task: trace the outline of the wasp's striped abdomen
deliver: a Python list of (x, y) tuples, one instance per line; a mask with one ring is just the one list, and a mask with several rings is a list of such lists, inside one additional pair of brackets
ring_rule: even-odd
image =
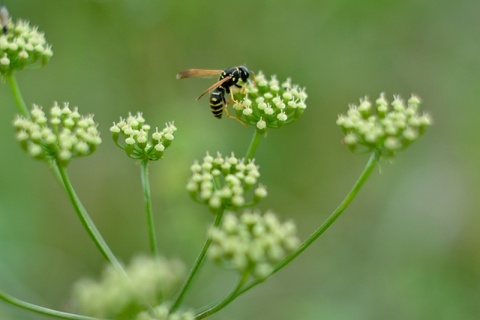
[(211, 111), (216, 118), (220, 119), (222, 118), (224, 106), (226, 103), (224, 95), (225, 95), (225, 89), (221, 87), (217, 87), (210, 92), (210, 98), (209, 100)]

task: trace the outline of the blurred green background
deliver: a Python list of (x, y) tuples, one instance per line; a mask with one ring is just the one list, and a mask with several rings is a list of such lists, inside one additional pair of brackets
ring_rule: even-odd
[[(46, 33), (47, 41), (53, 45), (54, 56), (46, 68), (17, 73), (25, 101), (49, 107), (53, 101), (68, 101), (85, 113), (94, 113), (105, 142), (92, 157), (75, 161), (68, 168), (77, 191), (108, 243), (123, 261), (129, 261), (134, 254), (149, 251), (138, 166), (113, 145), (109, 137), (109, 125), (131, 112), (143, 111), (149, 124), (163, 128), (165, 122), (174, 120), (179, 131), (164, 160), (151, 166), (152, 193), (161, 250), (166, 256), (180, 258), (190, 266), (202, 245), (212, 216), (202, 207), (191, 202), (184, 189), (192, 162), (203, 157), (206, 151), (244, 155), (253, 132), (230, 120), (217, 121), (210, 113), (207, 100), (195, 101), (196, 96), (212, 83), (210, 79), (175, 80), (176, 73), (187, 68), (222, 69), (245, 63), (252, 71), (262, 70), (306, 87), (309, 95), (305, 116), (291, 126), (269, 131), (256, 154), (261, 168), (261, 182), (268, 187), (269, 195), (260, 208), (273, 209), (284, 219), (295, 219), (303, 239), (331, 213), (352, 185), (369, 156), (351, 154), (340, 142), (342, 134), (335, 124), (337, 115), (366, 94), (373, 100), (383, 91), (408, 98), (413, 91), (423, 99), (423, 108), (433, 116), (435, 123), (426, 136), (390, 163), (385, 162), (377, 169), (350, 208), (321, 239), (288, 267), (210, 319), (344, 320), (407, 319), (480, 319), (480, 301), (479, 162), (480, 73), (479, 0), (457, 1), (408, 0), (401, 1), (345, 0), (318, 1), (250, 0), (241, 1), (73, 0), (5, 0), (12, 17), (26, 19)], [(81, 277), (97, 277), (104, 265), (103, 259), (84, 232), (62, 190), (45, 164), (29, 159), (15, 142), (11, 123), (16, 113), (9, 87), (3, 82), (0, 89), (0, 288), (24, 300), (67, 311), (71, 284)], [(235, 275), (208, 264), (186, 302), (195, 308), (223, 297), (234, 283)], [(0, 302), (0, 319), (46, 319)]]

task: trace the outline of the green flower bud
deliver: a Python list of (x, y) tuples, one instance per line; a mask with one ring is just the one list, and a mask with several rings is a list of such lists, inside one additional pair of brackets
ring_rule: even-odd
[(7, 11), (2, 11), (2, 19), (3, 31), (0, 35), (0, 73), (5, 76), (15, 71), (21, 70), (28, 66), (36, 64), (43, 66), (48, 63), (53, 54), (51, 47), (46, 41), (43, 33), (39, 32), (37, 27), (31, 27), (28, 22), (20, 20), (14, 23), (5, 15)]
[(213, 212), (217, 212), (223, 208), (229, 208), (232, 210), (236, 210), (242, 207), (250, 206), (255, 204), (268, 195), (264, 186), (255, 186), (260, 175), (258, 166), (251, 159), (247, 162), (243, 159), (238, 159), (232, 152), (231, 156), (223, 157), (219, 152), (215, 158), (207, 153), (201, 164), (197, 161), (191, 166), (192, 175), (187, 184), (187, 190), (192, 198), (197, 202), (207, 205)]
[(239, 217), (231, 213), (226, 213), (220, 227), (211, 229), (211, 236), (212, 242), (208, 254), (209, 258), (218, 263), (233, 269), (242, 274), (248, 271), (254, 278), (264, 279), (270, 275), (275, 265), (281, 261), (298, 247), (300, 242), (296, 234), (296, 228), (294, 222), (289, 222), (281, 223), (273, 212), (268, 212), (263, 215), (255, 211), (246, 211)]
[[(155, 161), (162, 158), (166, 148), (169, 147), (174, 138), (174, 133), (177, 129), (172, 122), (166, 124), (165, 128), (161, 131), (156, 127), (154, 132), (150, 135), (149, 135), (151, 128), (145, 121), (141, 113), (137, 113), (137, 115), (131, 115), (131, 113), (127, 119), (120, 119), (119, 123), (114, 123), (110, 130), (112, 137), (116, 145), (123, 149), (130, 158), (141, 160), (148, 160)], [(120, 136), (122, 136), (124, 140), (120, 142)]]
[(236, 102), (233, 107), (238, 120), (246, 124), (255, 126), (260, 133), (265, 133), (267, 128), (278, 128), (295, 121), (302, 115), (306, 107), (305, 101), (307, 97), (305, 89), (291, 83), (291, 79), (287, 79), (284, 83), (280, 83), (274, 75), (268, 80), (261, 71), (256, 75), (254, 80), (249, 80), (245, 86), (244, 90), (239, 89), (237, 93), (234, 95)]
[(394, 157), (398, 151), (402, 150), (421, 137), (427, 128), (432, 124), (432, 120), (428, 114), (419, 114), (418, 110), (420, 103), (420, 99), (414, 95), (408, 100), (407, 104), (398, 96), (394, 96), (394, 100), (389, 104), (383, 92), (376, 101), (374, 107), (368, 98), (361, 99), (359, 105), (350, 105), (349, 109), (346, 114), (340, 115), (337, 120), (337, 124), (341, 127), (345, 135), (343, 141), (353, 152), (380, 152), (382, 157), (389, 158)]
[(87, 156), (93, 153), (101, 142), (100, 134), (97, 129), (97, 125), (93, 120), (93, 116), (89, 115), (83, 117), (79, 115), (76, 107), (71, 111), (68, 103), (64, 103), (63, 109), (55, 102), (51, 110), (48, 118), (40, 106), (34, 105), (31, 111), (32, 120), (19, 116), (13, 122), (17, 134), (17, 138), (22, 146), (30, 155), (36, 159), (49, 161), (54, 160), (60, 165), (67, 166), (71, 159), (76, 157)]
[[(74, 285), (72, 296), (72, 303), (77, 311), (94, 317), (116, 319), (133, 319), (145, 309), (145, 303), (152, 305), (159, 305), (171, 298), (178, 288), (186, 273), (186, 269), (183, 263), (177, 260), (168, 260), (162, 257), (138, 256), (133, 259), (130, 265), (125, 268), (126, 276), (117, 269), (110, 265), (106, 267), (100, 280), (82, 279)], [(173, 319), (171, 318), (145, 318), (146, 314), (138, 319)]]

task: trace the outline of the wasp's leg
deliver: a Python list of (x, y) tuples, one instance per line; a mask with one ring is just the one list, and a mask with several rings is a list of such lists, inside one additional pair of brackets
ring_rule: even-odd
[(231, 116), (228, 109), (228, 105), (226, 103), (224, 106), (226, 117), (233, 119), (234, 119), (244, 126), (245, 127), (247, 127), (247, 124), (242, 121), (238, 118), (232, 115)]
[[(230, 89), (229, 92), (230, 90), (229, 94), (230, 92), (231, 101), (232, 101), (236, 104), (243, 106), (244, 105), (240, 102), (236, 100), (235, 99), (233, 95), (233, 90)], [(245, 94), (245, 92), (242, 92), (242, 94)], [(243, 89), (245, 88), (243, 87), (242, 87)]]

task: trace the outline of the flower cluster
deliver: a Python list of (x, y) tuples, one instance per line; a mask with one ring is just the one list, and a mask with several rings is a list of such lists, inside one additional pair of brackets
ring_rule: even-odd
[(47, 44), (43, 33), (39, 32), (36, 27), (31, 27), (28, 22), (20, 21), (13, 23), (9, 18), (4, 27), (4, 31), (0, 36), (0, 73), (5, 76), (17, 70), (21, 70), (27, 66), (39, 62), (41, 66), (47, 64), (53, 54), (51, 46)]
[[(136, 115), (131, 115), (126, 119), (121, 118), (119, 122), (114, 124), (110, 129), (114, 141), (120, 148), (124, 149), (127, 154), (130, 158), (141, 160), (150, 160), (155, 161), (161, 159), (163, 156), (165, 149), (170, 146), (174, 138), (174, 133), (177, 129), (172, 122), (166, 124), (165, 128), (160, 132), (157, 127), (149, 138), (150, 125), (146, 124), (141, 112)], [(119, 142), (120, 135), (124, 138), (122, 143)]]
[(257, 212), (246, 211), (239, 217), (231, 213), (227, 213), (224, 218), (220, 227), (211, 229), (211, 235), (212, 243), (208, 252), (209, 258), (219, 263), (225, 264), (242, 274), (246, 272), (259, 279), (263, 279), (269, 276), (273, 270), (274, 266), (282, 260), (299, 246), (299, 240), (296, 235), (296, 227), (294, 223), (289, 221), (282, 224), (274, 213), (268, 212), (263, 215)]
[[(187, 185), (187, 189), (194, 200), (200, 203), (208, 205), (214, 213), (224, 208), (235, 210), (239, 208), (256, 204), (263, 198), (267, 196), (267, 192), (265, 187), (260, 185), (254, 188), (260, 175), (258, 166), (251, 160), (247, 161), (235, 157), (233, 152), (231, 156), (223, 157), (219, 152), (215, 158), (207, 154), (201, 164), (196, 161), (191, 167), (192, 175)], [(253, 193), (250, 201), (246, 201), (246, 193), (253, 188)]]
[(185, 312), (177, 312), (170, 314), (168, 306), (164, 304), (156, 307), (150, 311), (145, 311), (139, 314), (134, 320), (195, 320), (195, 313), (187, 311)]
[[(79, 312), (96, 317), (107, 318), (133, 319), (145, 309), (147, 305), (159, 305), (169, 299), (178, 287), (185, 275), (185, 266), (179, 260), (170, 260), (160, 257), (155, 258), (144, 256), (139, 256), (134, 258), (129, 266), (125, 269), (126, 275), (110, 265), (105, 268), (100, 282), (89, 279), (82, 279), (75, 284), (72, 296), (72, 303)], [(150, 319), (142, 317), (138, 319)]]
[(31, 114), (32, 119), (27, 119), (19, 115), (14, 121), (14, 125), (16, 129), (16, 135), (22, 147), (34, 158), (48, 161), (53, 160), (61, 165), (66, 166), (72, 158), (83, 156), (87, 156), (93, 153), (101, 142), (100, 134), (94, 121), (92, 115), (84, 116), (80, 115), (77, 108), (70, 108), (68, 103), (64, 103), (62, 108), (55, 102), (50, 111), (50, 119), (48, 119), (45, 113), (40, 106), (34, 105)]
[(304, 112), (306, 108), (305, 102), (307, 95), (304, 88), (292, 84), (290, 77), (281, 84), (274, 75), (269, 79), (260, 71), (255, 77), (254, 81), (249, 81), (245, 86), (244, 94), (241, 91), (235, 95), (236, 99), (240, 97), (239, 103), (235, 103), (234, 108), (237, 119), (244, 123), (254, 125), (261, 133), (265, 132), (267, 128), (277, 128), (290, 123), (298, 119)]
[(380, 152), (382, 156), (389, 158), (394, 156), (399, 151), (405, 148), (419, 138), (432, 123), (431, 117), (427, 114), (419, 114), (420, 99), (413, 94), (406, 104), (399, 96), (394, 96), (394, 100), (390, 104), (382, 93), (376, 102), (374, 107), (367, 97), (361, 99), (359, 105), (350, 105), (349, 109), (346, 114), (343, 114), (338, 117), (337, 124), (341, 127), (345, 134), (343, 141), (353, 152)]

